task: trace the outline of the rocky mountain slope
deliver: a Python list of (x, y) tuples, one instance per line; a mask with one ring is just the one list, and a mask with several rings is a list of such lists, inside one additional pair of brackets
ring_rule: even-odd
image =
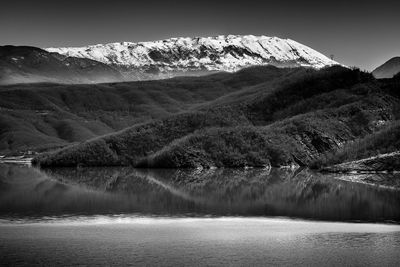
[[(334, 151), (329, 152), (321, 156), (314, 162), (315, 166), (320, 167), (325, 171), (334, 172), (387, 172), (400, 171), (400, 121), (396, 120), (386, 125), (382, 130), (371, 133), (362, 138), (360, 138)], [(396, 119), (400, 119), (400, 114), (398, 111), (394, 113)]]
[(400, 73), (400, 57), (394, 57), (392, 58), (380, 66), (375, 69), (372, 73), (376, 78), (391, 78), (398, 73)]
[(68, 56), (92, 59), (114, 67), (125, 73), (126, 79), (149, 79), (162, 78), (185, 74), (215, 71), (224, 71), (233, 72), (245, 67), (269, 64), (282, 67), (303, 66), (317, 68), (338, 64), (320, 53), (304, 45), (292, 40), (274, 37), (245, 35), (229, 35), (225, 36), (186, 38), (173, 38), (159, 41), (134, 43), (128, 42), (102, 44), (80, 47), (46, 48), (47, 51), (59, 53)]
[(400, 151), (390, 153), (382, 154), (368, 158), (363, 159), (354, 161), (346, 162), (329, 167), (323, 169), (324, 171), (333, 172), (369, 172), (392, 171), (400, 171)]
[(0, 46), (0, 84), (28, 83), (45, 82), (68, 83), (91, 83), (106, 82), (121, 81), (123, 78), (119, 72), (111, 67), (103, 63), (89, 59), (66, 56), (55, 53), (51, 53), (36, 47), (22, 46)]

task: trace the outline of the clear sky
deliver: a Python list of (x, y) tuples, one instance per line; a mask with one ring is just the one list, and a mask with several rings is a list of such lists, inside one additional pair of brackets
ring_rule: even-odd
[(345, 1), (339, 0), (292, 0), (259, 0), (224, 1), (220, 0), (183, 1), (123, 0), (31, 0), (27, 1), (17, 0), (10, 1), (2, 0), (0, 4), (0, 44), (27, 45), (42, 47), (61, 46), (80, 46), (101, 43), (127, 41), (148, 41), (172, 37), (191, 36), (209, 36), (223, 34), (248, 34), (274, 36), (293, 39), (317, 50), (328, 56), (333, 54), (336, 60), (344, 64), (370, 70), (394, 56), (400, 56), (400, 1), (384, 0), (349, 0)]

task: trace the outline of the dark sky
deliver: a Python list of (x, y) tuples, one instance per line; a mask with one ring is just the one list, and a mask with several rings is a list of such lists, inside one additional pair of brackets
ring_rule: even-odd
[(46, 0), (12, 1), (2, 0), (0, 4), (0, 44), (29, 45), (41, 47), (58, 46), (81, 46), (91, 44), (125, 41), (147, 41), (179, 36), (209, 36), (223, 34), (248, 34), (274, 36), (293, 39), (311, 47), (327, 55), (334, 54), (336, 60), (344, 64), (370, 70), (394, 56), (400, 56), (400, 1), (382, 0), (371, 1), (347, 0), (325, 1), (305, 0), (253, 1), (249, 0), (233, 1), (206, 1), (171, 1), (135, 0), (127, 1), (111, 0), (107, 1), (95, 0)]

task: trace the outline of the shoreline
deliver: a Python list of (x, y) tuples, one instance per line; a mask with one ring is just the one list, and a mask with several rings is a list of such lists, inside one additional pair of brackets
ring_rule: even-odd
[(334, 224), (339, 225), (344, 224), (370, 226), (377, 226), (398, 227), (400, 232), (400, 221), (393, 221), (389, 220), (385, 221), (351, 220), (327, 220), (315, 218), (290, 217), (286, 216), (245, 216), (203, 215), (200, 214), (187, 216), (183, 215), (157, 215), (135, 214), (120, 214), (116, 215), (110, 214), (76, 215), (53, 216), (44, 216), (40, 218), (22, 217), (0, 217), (0, 227), (15, 226), (79, 226), (102, 225), (118, 224), (122, 225), (143, 224), (167, 224), (172, 223), (215, 222), (219, 223), (230, 222), (244, 222), (242, 221), (261, 223), (261, 222), (268, 223), (302, 223), (304, 224), (311, 223)]
[[(320, 173), (324, 175), (334, 175), (333, 179), (337, 179), (349, 182), (358, 183), (373, 186), (377, 186), (383, 189), (400, 190), (400, 185), (388, 185), (384, 182), (380, 181), (367, 181), (365, 180), (375, 175), (379, 177), (386, 176), (384, 177), (398, 176), (400, 177), (400, 171), (394, 170), (370, 170), (348, 169), (337, 169), (333, 166), (319, 169), (313, 169), (306, 167), (299, 167), (295, 168), (292, 166), (282, 166), (280, 167), (274, 167), (276, 168), (286, 170), (292, 170), (295, 172), (300, 172), (304, 169), (309, 169), (315, 172)], [(12, 164), (32, 167), (40, 169), (42, 168), (39, 166), (35, 166), (31, 163), (33, 158), (13, 157), (2, 157), (0, 160), (0, 164)], [(56, 169), (60, 168), (73, 169), (98, 168), (107, 168), (111, 166), (89, 166), (87, 167), (83, 166), (81, 167), (47, 167), (44, 169)], [(269, 172), (273, 167), (265, 168), (267, 167), (239, 167), (235, 168), (227, 168), (232, 169), (243, 170), (256, 169), (265, 170)], [(208, 169), (200, 168), (193, 168), (194, 171), (202, 171)], [(158, 168), (144, 168), (147, 169), (160, 169)], [(183, 169), (181, 168), (171, 168), (174, 169)], [(219, 169), (223, 169), (226, 167), (218, 168)], [(122, 167), (128, 167), (126, 166), (119, 166)], [(117, 165), (112, 167), (118, 167)], [(186, 170), (188, 168), (182, 168)]]

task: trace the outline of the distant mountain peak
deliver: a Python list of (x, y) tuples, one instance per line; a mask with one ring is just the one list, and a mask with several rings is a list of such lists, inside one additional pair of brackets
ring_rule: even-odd
[(400, 73), (400, 57), (393, 57), (380, 66), (378, 67), (372, 72), (375, 77), (378, 78), (391, 78), (398, 73)]
[(224, 71), (233, 72), (245, 67), (257, 65), (273, 65), (281, 67), (289, 67), (302, 66), (316, 68), (339, 64), (318, 52), (293, 40), (274, 37), (247, 35), (219, 35), (211, 37), (183, 37), (144, 42), (122, 42), (92, 45), (81, 47), (46, 48), (47, 51), (75, 57), (92, 59), (118, 68), (127, 74), (135, 73), (139, 78), (153, 78), (159, 76), (163, 77), (174, 76), (178, 73), (184, 73), (204, 71)]

